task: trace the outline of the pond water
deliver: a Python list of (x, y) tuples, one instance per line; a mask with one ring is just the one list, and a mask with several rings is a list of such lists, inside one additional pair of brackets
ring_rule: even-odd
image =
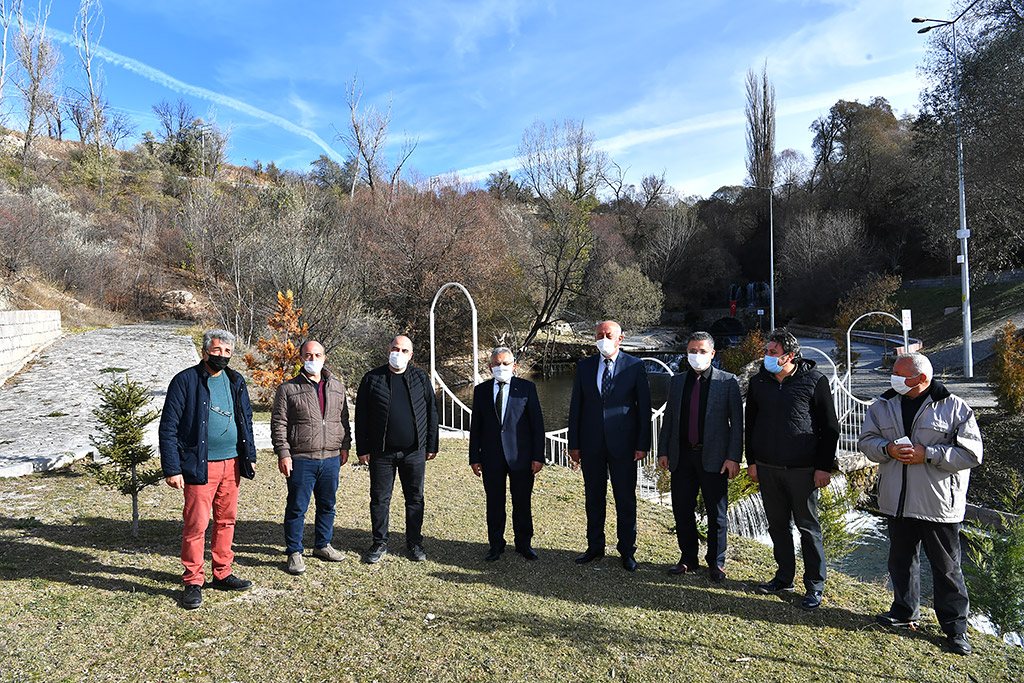
[[(546, 378), (539, 375), (533, 375), (525, 377), (537, 385), (538, 395), (543, 413), (546, 432), (565, 428), (568, 424), (568, 414), (573, 382), (573, 373), (560, 373)], [(666, 373), (656, 373), (649, 370), (649, 380), (652, 396), (652, 407), (660, 407), (667, 399), (670, 376)], [(473, 387), (467, 384), (452, 390), (468, 407), (472, 408), (472, 399)], [(484, 369), (481, 373), (485, 380), (490, 378), (489, 371)]]

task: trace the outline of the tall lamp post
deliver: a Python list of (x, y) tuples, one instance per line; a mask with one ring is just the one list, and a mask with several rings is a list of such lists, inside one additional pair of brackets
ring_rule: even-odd
[(773, 210), (773, 204), (774, 186), (770, 187), (753, 185), (749, 185), (750, 188), (766, 190), (769, 192), (769, 211), (770, 233), (770, 329), (775, 331), (775, 283), (774, 260), (774, 233)]
[(923, 34), (934, 29), (948, 26), (952, 28), (952, 49), (955, 75), (954, 88), (957, 150), (959, 215), (959, 226), (957, 237), (960, 241), (961, 252), (957, 259), (961, 266), (963, 335), (963, 370), (965, 378), (973, 378), (973, 362), (971, 308), (968, 253), (968, 238), (970, 234), (966, 222), (965, 192), (960, 95), (961, 79), (956, 41), (956, 23), (981, 0), (975, 0), (953, 19), (934, 19), (914, 16), (912, 23), (932, 22), (917, 32)]

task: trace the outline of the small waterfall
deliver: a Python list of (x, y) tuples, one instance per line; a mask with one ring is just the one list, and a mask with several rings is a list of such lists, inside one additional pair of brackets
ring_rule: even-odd
[[(760, 492), (738, 501), (729, 507), (727, 515), (728, 531), (732, 533), (756, 540), (767, 545), (772, 545), (771, 540), (768, 534), (768, 524)], [(844, 474), (836, 474), (832, 478), (828, 488), (833, 494), (840, 495), (847, 489), (847, 481)]]

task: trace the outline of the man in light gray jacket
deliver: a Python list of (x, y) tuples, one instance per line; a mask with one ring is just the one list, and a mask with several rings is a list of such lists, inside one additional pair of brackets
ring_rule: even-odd
[(931, 363), (922, 353), (901, 354), (894, 365), (890, 388), (869, 408), (859, 440), (860, 450), (872, 461), (879, 463), (878, 502), (880, 511), (889, 516), (890, 553), (888, 565), (895, 598), (889, 611), (875, 617), (878, 623), (889, 626), (913, 626), (919, 618), (920, 590), (920, 550), (922, 543), (932, 567), (935, 612), (952, 652), (966, 656), (973, 651), (966, 635), (969, 600), (961, 568), (960, 525), (964, 518), (970, 470), (982, 463), (981, 434), (972, 408), (934, 379)]

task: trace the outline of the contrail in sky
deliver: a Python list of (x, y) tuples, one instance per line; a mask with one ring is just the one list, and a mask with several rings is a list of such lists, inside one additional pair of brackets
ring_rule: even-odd
[[(344, 163), (344, 157), (326, 143), (321, 137), (311, 130), (301, 127), (284, 118), (252, 106), (235, 98), (200, 87), (188, 84), (137, 60), (121, 55), (101, 46), (95, 46), (95, 56), (109, 63), (132, 72), (173, 91), (213, 102), (275, 125), (285, 130), (308, 139), (325, 151), (329, 156), (340, 163)], [(47, 27), (46, 32), (52, 39), (67, 45), (76, 46), (74, 35)]]

